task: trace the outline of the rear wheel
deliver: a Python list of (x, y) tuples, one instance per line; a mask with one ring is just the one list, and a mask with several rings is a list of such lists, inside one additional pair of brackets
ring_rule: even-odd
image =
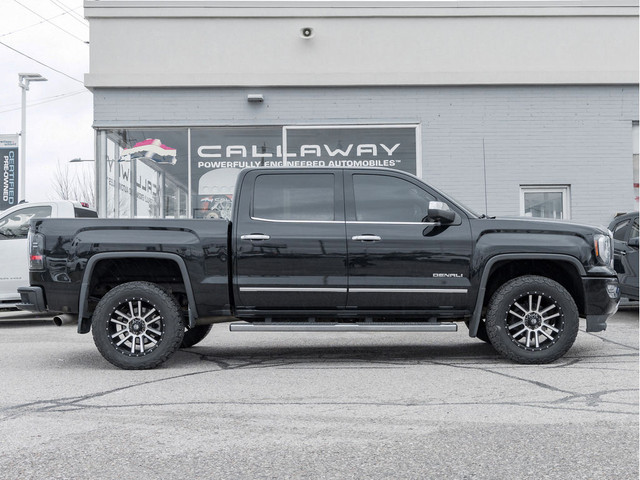
[(539, 276), (524, 276), (509, 281), (499, 288), (490, 300), (486, 318), (487, 333), (491, 343), (497, 351), (506, 357), (519, 363), (536, 364), (549, 363), (564, 355), (572, 346), (576, 338), (579, 325), (578, 309), (573, 299), (567, 290), (558, 283), (548, 278)]
[(188, 348), (197, 344), (203, 340), (210, 332), (213, 325), (209, 324), (210, 325), (198, 325), (185, 331), (183, 339), (180, 348)]
[(92, 333), (95, 345), (106, 360), (114, 365), (124, 369), (147, 369), (154, 368), (168, 359), (181, 344), (184, 333), (184, 326), (179, 306), (176, 300), (164, 290), (154, 284), (147, 282), (131, 282), (114, 287), (99, 302), (94, 312), (92, 320)]

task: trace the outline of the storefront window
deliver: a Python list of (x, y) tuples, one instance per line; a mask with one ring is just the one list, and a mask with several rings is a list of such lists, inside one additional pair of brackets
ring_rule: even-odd
[(191, 129), (191, 158), (192, 214), (194, 218), (219, 218), (230, 219), (232, 199), (238, 174), (243, 168), (265, 166), (282, 166), (282, 127), (235, 127), (195, 128)]
[(268, 167), (288, 165), (299, 167), (389, 167), (420, 175), (418, 125), (331, 125), (327, 126), (259, 126), (179, 128), (143, 128), (106, 130), (106, 147), (100, 142), (98, 158), (106, 159), (106, 216), (114, 218), (230, 218), (236, 180), (241, 169), (249, 167)]
[[(201, 128), (191, 128), (191, 176), (193, 217), (198, 218), (230, 218), (232, 198), (238, 173), (242, 168), (263, 166), (326, 167), (389, 167), (420, 175), (417, 148), (417, 125), (356, 125), (348, 126), (332, 125), (324, 126), (227, 127)], [(286, 151), (286, 161), (283, 160)]]
[(183, 218), (188, 216), (187, 203), (188, 181), (188, 129), (157, 129), (127, 129), (111, 130), (107, 132), (107, 216), (125, 218)]

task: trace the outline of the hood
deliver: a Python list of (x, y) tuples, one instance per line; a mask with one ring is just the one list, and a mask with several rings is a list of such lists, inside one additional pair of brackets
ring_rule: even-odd
[(495, 218), (488, 218), (476, 219), (479, 227), (488, 230), (518, 231), (531, 232), (539, 232), (562, 233), (584, 235), (604, 234), (608, 235), (610, 233), (607, 227), (590, 225), (570, 221), (528, 217), (497, 217)]

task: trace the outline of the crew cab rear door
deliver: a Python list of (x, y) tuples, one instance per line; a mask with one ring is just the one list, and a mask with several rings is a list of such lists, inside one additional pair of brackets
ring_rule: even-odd
[(238, 309), (273, 310), (331, 310), (345, 307), (347, 291), (346, 248), (344, 208), (343, 175), (341, 171), (310, 169), (304, 172), (281, 169), (277, 171), (249, 171), (242, 180), (236, 207), (233, 229), (234, 253), (234, 295)]
[(418, 180), (396, 172), (369, 172), (364, 170), (345, 172), (345, 180), (349, 289), (347, 308), (402, 311), (413, 310), (463, 311), (469, 309), (467, 296), (470, 285), (469, 277), (472, 248), (469, 220), (464, 213), (456, 210), (456, 220), (449, 225), (443, 226), (423, 221), (429, 207), (429, 202), (442, 200), (424, 184)]

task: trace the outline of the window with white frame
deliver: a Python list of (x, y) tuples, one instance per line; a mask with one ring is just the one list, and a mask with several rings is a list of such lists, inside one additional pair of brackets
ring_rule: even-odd
[(520, 215), (534, 217), (556, 219), (570, 219), (570, 185), (520, 185)]

